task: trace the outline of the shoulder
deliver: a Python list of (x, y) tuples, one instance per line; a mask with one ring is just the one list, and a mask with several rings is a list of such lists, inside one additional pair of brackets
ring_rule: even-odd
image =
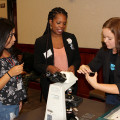
[(98, 50), (100, 51), (98, 52), (107, 53), (111, 52), (111, 49), (106, 49), (102, 47)]
[(77, 42), (77, 40), (74, 34), (66, 32), (63, 33), (63, 38), (66, 40), (71, 39), (73, 42)]
[(47, 36), (48, 35), (44, 35), (42, 36), (37, 38), (35, 42), (35, 44), (44, 44), (46, 42)]
[(38, 42), (38, 41), (42, 41), (46, 39), (47, 39), (47, 35), (44, 35), (39, 37), (35, 40)]
[(72, 37), (76, 36), (75, 35), (71, 33), (67, 32), (63, 32), (63, 36)]
[(105, 49), (102, 47), (101, 47), (98, 52), (97, 55), (98, 56), (100, 56), (104, 58), (108, 57), (109, 53), (110, 55), (111, 50), (109, 49)]

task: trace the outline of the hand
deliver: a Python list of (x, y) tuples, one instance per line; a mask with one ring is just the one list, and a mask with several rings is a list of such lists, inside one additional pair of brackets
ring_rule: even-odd
[(22, 62), (23, 56), (24, 55), (18, 55), (17, 58), (18, 56), (18, 61), (21, 62)]
[(69, 72), (73, 72), (75, 75), (75, 69), (74, 65), (71, 65), (68, 69)]
[(48, 71), (53, 74), (57, 72), (61, 72), (62, 71), (58, 68), (52, 65), (50, 65), (47, 67), (47, 71)]
[(20, 74), (25, 75), (28, 73), (25, 71), (24, 71)]
[(11, 76), (11, 77), (21, 74), (23, 71), (23, 65), (25, 64), (20, 64), (22, 65), (17, 65), (12, 68), (8, 71)]
[(84, 74), (91, 72), (92, 72), (89, 67), (88, 65), (82, 65), (78, 68), (80, 69), (76, 71), (81, 74), (81, 73)]
[(19, 104), (19, 113), (21, 111), (22, 107), (22, 100)]
[(97, 84), (98, 84), (97, 81), (97, 72), (95, 72), (95, 75), (91, 77), (90, 75), (89, 77), (89, 73), (86, 73), (85, 75), (86, 79), (91, 86), (95, 88), (96, 88)]

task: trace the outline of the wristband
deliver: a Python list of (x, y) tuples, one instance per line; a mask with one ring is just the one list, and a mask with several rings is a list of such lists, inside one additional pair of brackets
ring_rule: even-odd
[(7, 72), (8, 76), (11, 78), (12, 78), (10, 74)]

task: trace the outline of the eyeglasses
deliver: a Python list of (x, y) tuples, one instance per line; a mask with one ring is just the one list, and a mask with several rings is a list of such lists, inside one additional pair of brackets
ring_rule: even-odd
[(9, 37), (13, 37), (11, 36), (15, 35), (15, 33), (11, 33), (10, 32)]

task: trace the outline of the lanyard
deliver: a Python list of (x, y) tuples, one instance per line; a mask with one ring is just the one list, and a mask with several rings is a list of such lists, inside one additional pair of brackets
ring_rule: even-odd
[[(6, 58), (6, 60), (10, 63), (11, 63), (12, 66), (15, 66), (15, 63), (13, 59), (11, 58), (13, 57), (10, 57), (12, 61), (12, 63), (8, 58), (4, 56), (2, 57)], [(18, 80), (18, 75), (17, 78)]]
[(10, 57), (12, 61), (12, 62), (6, 57), (4, 55), (1, 55), (5, 58), (7, 59), (6, 60), (10, 63), (11, 63), (12, 66), (15, 66), (15, 63), (13, 59), (11, 58), (13, 57)]
[(12, 66), (15, 66), (15, 62), (13, 61), (12, 57), (10, 57), (12, 61), (12, 62), (7, 58), (5, 57), (8, 62), (11, 63)]

